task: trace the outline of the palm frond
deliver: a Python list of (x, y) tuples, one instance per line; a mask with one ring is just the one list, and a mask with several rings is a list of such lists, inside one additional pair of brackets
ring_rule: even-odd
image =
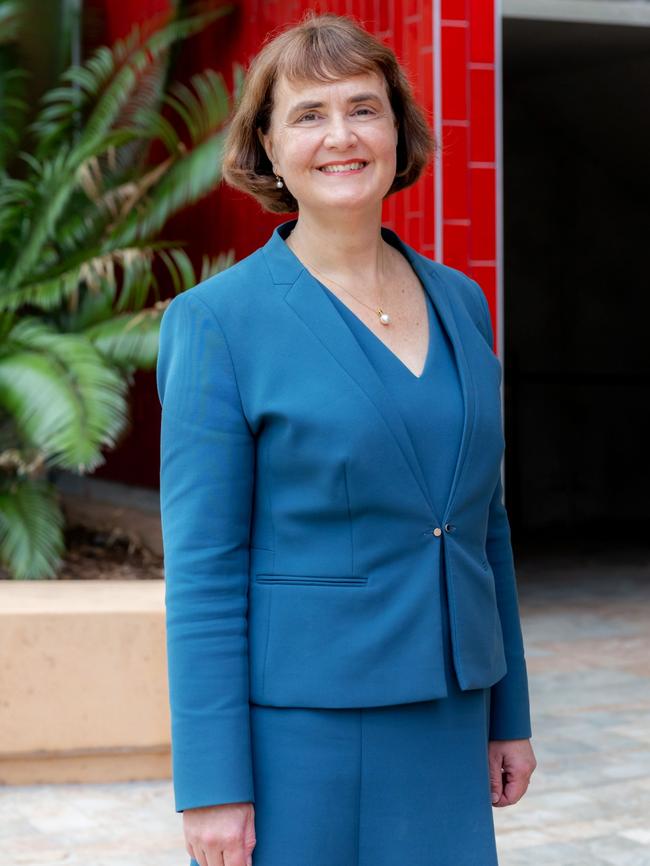
[(210, 69), (191, 77), (192, 89), (179, 82), (175, 82), (170, 88), (169, 94), (164, 97), (164, 101), (171, 106), (181, 118), (187, 128), (192, 143), (197, 144), (221, 126), (227, 119), (230, 108), (230, 102), (227, 89), (222, 75)]
[(50, 160), (39, 162), (29, 153), (20, 153), (23, 160), (29, 164), (35, 176), (31, 182), (33, 188), (38, 188), (38, 200), (28, 202), (24, 223), (25, 235), (18, 250), (16, 261), (5, 279), (5, 287), (9, 289), (14, 288), (24, 276), (38, 257), (46, 240), (54, 235), (57, 221), (75, 184), (75, 175), (71, 167), (69, 147), (61, 147)]
[(36, 579), (46, 577), (55, 577), (61, 562), (64, 545), (63, 531), (64, 521), (54, 487), (43, 480), (15, 477), (8, 485), (5, 480), (0, 487), (0, 559), (16, 579)]
[[(16, 288), (43, 257), (45, 244), (59, 236), (59, 222), (74, 193), (84, 181), (84, 169), (89, 162), (114, 146), (141, 134), (136, 130), (116, 130), (110, 132), (100, 140), (94, 142), (95, 148), (93, 152), (62, 145), (49, 160), (40, 161), (29, 153), (21, 152), (20, 156), (32, 169), (33, 177), (19, 188), (15, 187), (7, 189), (6, 196), (13, 199), (14, 209), (18, 203), (17, 195), (24, 195), (22, 217), (23, 237), (18, 239), (16, 259), (9, 271), (4, 276), (2, 289), (6, 291)], [(19, 214), (13, 212), (9, 218), (14, 222), (20, 218)]]
[(45, 310), (54, 310), (67, 301), (72, 309), (76, 307), (79, 291), (84, 284), (93, 292), (104, 294), (112, 300), (117, 293), (118, 281), (114, 265), (124, 263), (127, 269), (134, 258), (143, 258), (150, 262), (152, 251), (146, 248), (114, 249), (103, 252), (100, 245), (93, 248), (79, 250), (62, 262), (57, 262), (50, 268), (45, 267), (29, 281), (25, 282), (14, 288), (10, 287), (0, 294), (0, 311), (14, 311), (26, 304)]
[(169, 252), (161, 251), (160, 256), (164, 262), (172, 279), (175, 295), (191, 287), (197, 283), (193, 266), (189, 257), (183, 250), (170, 250)]
[(89, 327), (83, 333), (105, 359), (121, 368), (130, 369), (151, 369), (155, 366), (158, 352), (158, 337), (160, 320), (165, 304), (133, 313), (125, 313)]
[(3, 0), (0, 4), (0, 45), (6, 45), (15, 42), (19, 34), (20, 20), (23, 9), (21, 3), (16, 0)]
[(169, 121), (161, 115), (156, 109), (146, 106), (141, 108), (138, 112), (134, 114), (134, 120), (137, 124), (133, 129), (139, 131), (142, 138), (148, 140), (152, 140), (156, 139), (160, 141), (171, 155), (177, 154), (181, 149), (179, 136)]
[(153, 188), (149, 197), (141, 206), (132, 210), (120, 226), (115, 229), (116, 240), (121, 244), (128, 244), (151, 237), (163, 227), (170, 217), (189, 205), (195, 203), (214, 188), (221, 178), (221, 164), (225, 132), (219, 132), (202, 142), (180, 159), (175, 162), (157, 185)]
[(89, 199), (94, 213), (99, 213), (104, 218), (111, 218), (107, 228), (108, 233), (127, 215), (167, 171), (174, 161), (169, 157), (146, 172), (133, 175), (123, 182), (107, 184), (105, 175), (99, 175), (94, 191), (86, 181), (86, 167), (90, 168), (93, 160), (89, 160), (78, 171), (79, 180)]
[(26, 442), (40, 449), (47, 455), (48, 463), (82, 471), (90, 470), (104, 462), (99, 449), (105, 445), (114, 446), (126, 423), (126, 384), (121, 376), (107, 365), (93, 346), (83, 336), (59, 333), (36, 318), (22, 318), (11, 331), (8, 339), (13, 348), (12, 353), (0, 359), (0, 403), (13, 417)]
[(55, 310), (68, 299), (76, 294), (79, 288), (78, 279), (79, 268), (74, 268), (69, 271), (53, 277), (38, 280), (19, 287), (10, 289), (0, 294), (0, 311), (17, 311), (23, 306), (28, 304), (45, 311)]
[(235, 251), (231, 249), (226, 252), (218, 254), (214, 259), (204, 254), (202, 261), (202, 265), (199, 280), (203, 281), (207, 279), (211, 276), (224, 270), (232, 266), (235, 261)]
[(6, 166), (13, 155), (19, 144), (23, 128), (29, 109), (25, 94), (25, 81), (29, 76), (26, 70), (15, 68), (4, 69), (0, 64), (0, 113), (1, 123), (0, 146), (0, 171)]
[(235, 62), (232, 69), (233, 79), (233, 105), (238, 106), (243, 94), (243, 89), (246, 77), (245, 69), (243, 65), (237, 62)]
[[(161, 301), (155, 259), (163, 265), (177, 294), (234, 263), (233, 250), (213, 258), (203, 257), (198, 277), (190, 257), (173, 242), (156, 239), (167, 219), (216, 188), (221, 176), (222, 151), (231, 101), (222, 76), (212, 70), (193, 76), (188, 85), (174, 84), (165, 95), (169, 47), (231, 11), (232, 7), (193, 6), (184, 16), (155, 30), (153, 19), (111, 48), (102, 47), (81, 66), (70, 67), (43, 98), (31, 131), (33, 142), (19, 150), (26, 106), (20, 94), (21, 74), (0, 54), (0, 109), (6, 128), (0, 138), (0, 557), (17, 577), (51, 576), (63, 546), (60, 515), (52, 490), (38, 480), (38, 473), (56, 465), (87, 473), (105, 461), (101, 450), (115, 446), (127, 426), (127, 395), (134, 369), (152, 369), (156, 363), (160, 320), (169, 300)], [(153, 165), (146, 164), (154, 142), (162, 142), (168, 154)], [(15, 16), (19, 0), (0, 0), (0, 30), (8, 8)], [(243, 66), (233, 68), (236, 103), (244, 80)], [(8, 157), (21, 159), (20, 178), (8, 175)]]
[[(126, 39), (118, 41), (112, 50), (105, 47), (101, 48), (83, 65), (70, 68), (62, 76), (56, 97), (45, 99), (44, 106), (31, 127), (37, 139), (37, 153), (44, 144), (50, 147), (68, 134), (73, 114), (88, 107), (89, 113), (85, 120), (81, 143), (87, 144), (102, 135), (116, 123), (126, 106), (135, 98), (147, 73), (174, 43), (197, 33), (213, 21), (230, 12), (232, 7), (224, 6), (214, 9), (204, 10), (195, 15), (188, 9), (188, 16), (173, 21), (144, 39), (140, 28), (136, 25)], [(58, 117), (49, 110), (59, 104), (61, 113)]]
[(5, 312), (0, 310), (0, 356), (9, 352), (6, 343), (6, 338), (14, 326), (16, 320), (14, 314), (10, 312)]
[[(114, 224), (118, 224), (146, 194), (149, 188), (154, 185), (167, 170), (172, 161), (165, 160), (144, 173), (133, 167), (125, 180), (120, 174), (106, 170), (106, 162), (111, 162), (114, 148), (109, 147), (104, 157), (91, 157), (77, 169), (78, 187), (72, 192), (65, 211), (61, 216), (57, 227), (56, 242), (64, 268), (66, 260), (79, 254), (79, 250), (106, 247), (106, 238), (110, 239)], [(38, 267), (38, 274), (42, 275), (43, 267)]]
[[(69, 110), (78, 109), (79, 92), (75, 84), (88, 96), (96, 97), (79, 139), (73, 143), (61, 143), (55, 157), (38, 160), (39, 146), (33, 159), (33, 170), (40, 175), (41, 204), (33, 215), (31, 230), (8, 278), (9, 285), (14, 289), (37, 259), (45, 242), (54, 235), (57, 222), (76, 185), (76, 173), (85, 161), (105, 151), (113, 124), (137, 87), (141, 74), (175, 42), (200, 31), (210, 22), (224, 15), (231, 8), (225, 6), (190, 17), (178, 19), (153, 34), (129, 56), (128, 62), (117, 70), (101, 94), (97, 96), (98, 76), (105, 74), (108, 63), (105, 57), (94, 66), (73, 67), (64, 74), (64, 79), (70, 81), (68, 106)], [(52, 100), (43, 110), (50, 113), (45, 121), (37, 118), (35, 132), (40, 129), (39, 122), (52, 122), (51, 113), (58, 103)], [(112, 130), (115, 136), (124, 131)], [(64, 125), (63, 132), (67, 131), (69, 126)]]
[(4, 171), (0, 171), (0, 253), (0, 272), (3, 276), (1, 291), (6, 282), (6, 275), (12, 266), (16, 251), (20, 246), (22, 238), (26, 232), (27, 216), (38, 197), (37, 188), (27, 179), (18, 179), (10, 177)]
[(118, 313), (127, 309), (138, 310), (144, 306), (150, 290), (155, 284), (152, 268), (152, 264), (156, 251), (174, 247), (174, 241), (146, 241), (127, 247), (103, 250), (101, 245), (80, 249), (63, 261), (35, 276), (33, 280), (24, 283), (17, 288), (0, 293), (0, 313), (17, 311), (25, 304), (46, 311), (61, 309), (62, 315), (61, 323), (66, 325), (66, 330), (78, 330), (73, 321), (66, 318), (69, 313), (76, 315), (82, 296), (91, 295), (102, 299), (102, 306), (109, 302)]

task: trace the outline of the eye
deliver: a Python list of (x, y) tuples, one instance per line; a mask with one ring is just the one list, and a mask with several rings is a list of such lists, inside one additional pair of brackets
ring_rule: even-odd
[[(299, 123), (305, 120), (309, 121), (314, 119), (318, 116), (316, 112), (311, 111), (307, 112), (299, 117), (297, 122)], [(375, 114), (375, 112), (372, 108), (368, 107), (361, 107), (356, 109), (354, 113), (356, 116), (360, 113), (366, 112), (368, 114), (360, 116), (371, 116)]]

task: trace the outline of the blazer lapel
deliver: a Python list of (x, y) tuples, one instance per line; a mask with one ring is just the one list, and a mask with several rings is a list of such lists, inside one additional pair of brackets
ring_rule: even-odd
[[(430, 498), (424, 474), (416, 455), (407, 429), (381, 379), (319, 283), (302, 264), (285, 243), (284, 239), (297, 221), (293, 219), (278, 226), (263, 249), (275, 283), (290, 285), (283, 298), (341, 366), (345, 373), (359, 385), (371, 400), (403, 454), (426, 503), (438, 522), (443, 522), (436, 514)], [(451, 341), (460, 375), (465, 410), (462, 439), (444, 518), (449, 510), (459, 479), (466, 453), (473, 419), (474, 407), (469, 395), (474, 392), (469, 387), (469, 367), (463, 349), (456, 321), (448, 300), (445, 287), (436, 273), (417, 252), (402, 242), (396, 234), (382, 226), (382, 234), (386, 241), (397, 247), (408, 259), (430, 296)]]

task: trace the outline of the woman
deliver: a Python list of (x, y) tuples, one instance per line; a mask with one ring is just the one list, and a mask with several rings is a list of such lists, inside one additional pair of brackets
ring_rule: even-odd
[(163, 411), (161, 478), (174, 788), (192, 864), (203, 866), (491, 866), (497, 862), (491, 807), (513, 804), (523, 795), (533, 769), (527, 681), (507, 516), (502, 501), (500, 466), (504, 446), (500, 406), (501, 365), (493, 352), (488, 306), (479, 285), (460, 272), (423, 257), (380, 224), (383, 199), (417, 181), (435, 148), (430, 131), (392, 51), (345, 16), (310, 17), (268, 42), (254, 60), (226, 142), (223, 177), (273, 211), (300, 214), (276, 228), (265, 245), (235, 265), (172, 300), (161, 326), (158, 385)]

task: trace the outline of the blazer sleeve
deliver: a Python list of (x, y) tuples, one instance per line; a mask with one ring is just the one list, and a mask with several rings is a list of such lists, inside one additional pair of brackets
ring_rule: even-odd
[[(491, 687), (489, 740), (526, 739), (532, 736), (530, 713), (528, 681), (520, 618), (510, 527), (504, 500), (503, 486), (500, 474), (490, 502), (486, 546), (486, 554), (494, 575), (498, 610), (502, 628), (507, 666), (507, 674)], [(479, 294), (483, 309), (484, 333), (491, 347), (495, 344), (487, 298), (478, 284), (472, 280)]]
[(176, 296), (162, 315), (156, 376), (162, 410), (160, 481), (161, 515), (164, 551), (167, 656), (171, 724), (173, 781), (176, 811), (233, 802), (254, 802), (249, 706), (247, 612), (249, 537), (254, 466), (253, 437), (244, 415), (228, 345), (217, 318), (203, 300), (190, 292)]

